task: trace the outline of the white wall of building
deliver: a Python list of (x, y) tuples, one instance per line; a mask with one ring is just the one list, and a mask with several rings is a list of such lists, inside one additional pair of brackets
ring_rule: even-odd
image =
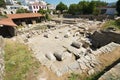
[(7, 5), (6, 8), (9, 9), (16, 9), (23, 8), (29, 10), (28, 6), (18, 5)]
[(117, 13), (116, 8), (107, 8), (106, 14), (111, 15), (115, 15)]
[(35, 3), (33, 2), (38, 2), (42, 0), (18, 0), (23, 4), (21, 5), (27, 5)]
[(29, 8), (31, 12), (36, 13), (41, 9), (46, 10), (47, 10), (47, 6), (45, 5), (30, 5)]
[(34, 2), (33, 4), (29, 4), (29, 10), (34, 13), (37, 13), (40, 9), (47, 10), (47, 3), (43, 1), (39, 1), (41, 2)]
[(108, 7), (104, 7), (99, 9), (107, 11), (105, 13), (105, 14), (110, 15), (115, 15), (117, 13), (116, 8)]
[(14, 9), (1, 9), (1, 11), (2, 15), (11, 14), (15, 14), (16, 12), (16, 10)]
[(17, 4), (19, 2), (16, 0), (4, 0), (6, 4)]

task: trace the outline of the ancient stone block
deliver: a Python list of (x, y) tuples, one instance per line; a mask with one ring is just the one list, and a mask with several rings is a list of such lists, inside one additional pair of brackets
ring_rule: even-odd
[(55, 56), (51, 53), (47, 53), (45, 56), (50, 60), (52, 61), (56, 61), (56, 60)]
[(63, 59), (62, 54), (58, 52), (55, 52), (54, 55), (58, 61), (62, 61)]
[(78, 42), (72, 42), (71, 46), (72, 46), (79, 49), (80, 48), (82, 44), (81, 44)]

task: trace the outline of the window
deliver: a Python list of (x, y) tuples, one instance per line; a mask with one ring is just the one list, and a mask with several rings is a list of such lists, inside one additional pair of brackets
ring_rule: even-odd
[(36, 9), (38, 9), (38, 6), (36, 6)]
[(6, 10), (5, 12), (4, 10), (4, 14), (7, 14)]
[(11, 13), (12, 14), (13, 14), (12, 10)]
[(35, 6), (33, 6), (34, 8), (35, 10)]
[(39, 9), (41, 9), (41, 6), (39, 6)]

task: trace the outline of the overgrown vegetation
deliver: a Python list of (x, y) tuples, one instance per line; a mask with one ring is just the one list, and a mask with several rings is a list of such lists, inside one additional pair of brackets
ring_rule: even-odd
[(119, 16), (120, 14), (120, 0), (118, 0), (116, 4), (116, 9), (118, 13)]
[(16, 13), (29, 13), (29, 11), (28, 10), (23, 8), (18, 8), (20, 9), (17, 9)]
[(0, 7), (5, 7), (6, 5), (4, 0), (0, 0)]
[(50, 10), (49, 9), (45, 10), (41, 9), (37, 12), (44, 15), (45, 15), (45, 19), (49, 21), (50, 19), (51, 21), (50, 15), (49, 17)]
[(118, 31), (120, 28), (120, 19), (116, 20), (111, 20), (107, 21), (103, 24), (102, 29), (113, 28), (117, 29)]
[(56, 10), (59, 10), (61, 14), (62, 13), (63, 13), (64, 10), (68, 10), (67, 4), (66, 6), (63, 2), (61, 2), (56, 6)]
[[(27, 46), (26, 46), (23, 44), (16, 42), (8, 40), (6, 41), (5, 52), (5, 73), (4, 80), (35, 80), (35, 76), (36, 76), (38, 72), (37, 72), (40, 65), (40, 63), (35, 59), (34, 58), (33, 56), (32, 58), (32, 54), (30, 50), (28, 50)], [(27, 79), (32, 76), (34, 78), (32, 79)], [(31, 73), (32, 75), (30, 75)]]
[(69, 76), (69, 80), (80, 80), (80, 75), (79, 74), (71, 73), (70, 78)]
[(99, 7), (107, 6), (107, 3), (102, 1), (92, 1), (94, 0), (90, 1), (84, 1), (86, 0), (82, 1), (81, 1), (77, 4), (72, 4), (69, 6), (68, 13), (73, 15), (78, 14), (90, 14), (97, 15), (101, 13), (99, 8), (98, 10), (98, 6)]

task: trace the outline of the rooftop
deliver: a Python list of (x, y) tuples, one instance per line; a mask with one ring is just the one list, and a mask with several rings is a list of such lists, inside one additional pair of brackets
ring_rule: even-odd
[(23, 13), (21, 14), (7, 14), (7, 17), (9, 18), (4, 18), (0, 20), (0, 25), (13, 26), (17, 26), (12, 20), (12, 19), (16, 19), (27, 18), (31, 18), (44, 16), (38, 13)]
[(28, 18), (39, 17), (44, 16), (38, 13), (23, 13), (21, 14), (8, 14), (7, 17), (13, 19), (26, 18)]
[(8, 18), (5, 18), (0, 20), (0, 25), (13, 26), (17, 26), (12, 20)]

